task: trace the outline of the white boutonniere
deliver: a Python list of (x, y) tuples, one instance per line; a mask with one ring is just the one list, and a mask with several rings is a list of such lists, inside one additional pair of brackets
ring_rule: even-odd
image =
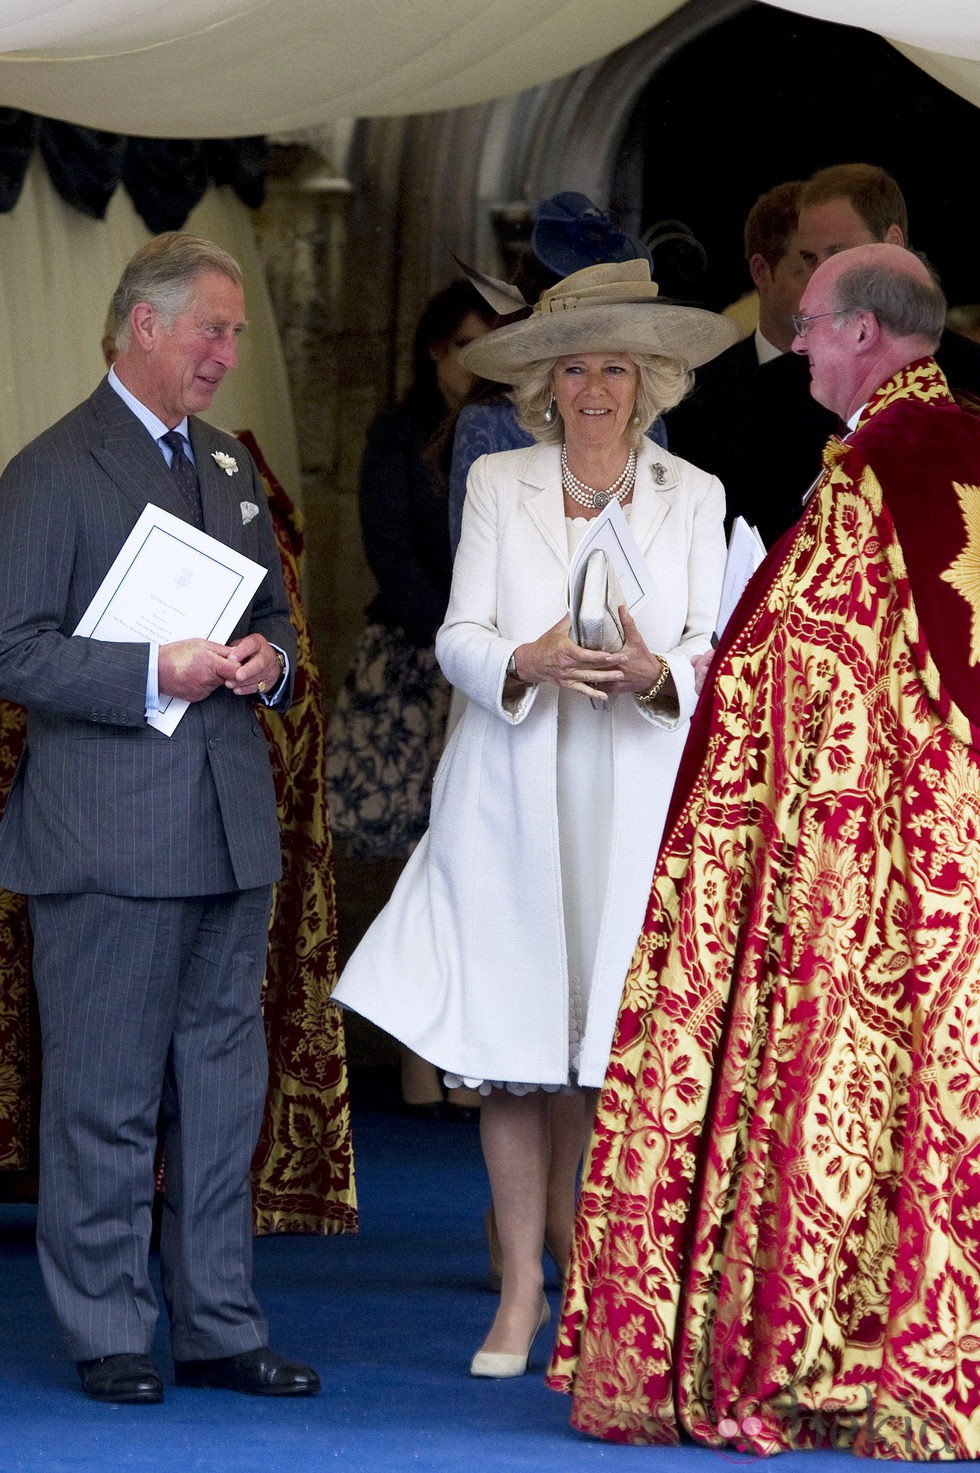
[(258, 505), (249, 501), (241, 501), (240, 506), (243, 526), (247, 524), (258, 515), (259, 509)]
[(212, 452), (212, 458), (220, 468), (229, 476), (238, 472), (238, 464), (236, 459), (232, 456), (222, 451)]

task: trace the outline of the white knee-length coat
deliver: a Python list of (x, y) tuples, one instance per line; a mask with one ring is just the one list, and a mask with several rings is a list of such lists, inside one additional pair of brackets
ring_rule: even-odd
[[(567, 609), (568, 548), (557, 446), (537, 445), (482, 457), (471, 468), (448, 612), (435, 646), (448, 680), (468, 697), (436, 773), (429, 829), (406, 865), (392, 896), (351, 957), (334, 995), (442, 1069), (465, 1077), (561, 1085), (568, 1077), (568, 988), (556, 795), (557, 686), (530, 687), (517, 703), (502, 700), (506, 667), (513, 650), (551, 628)], [(613, 838), (610, 870), (594, 878), (606, 895), (578, 1081), (595, 1086), (603, 1080), (621, 991), (643, 921), (666, 811), (695, 699), (691, 656), (708, 648), (718, 608), (725, 556), (723, 491), (719, 481), (645, 440), (639, 454), (630, 525), (654, 578), (655, 592), (635, 615), (647, 647), (667, 657), (679, 696), (680, 714), (642, 707), (628, 694), (613, 700)], [(584, 763), (580, 780), (588, 788), (591, 773)]]

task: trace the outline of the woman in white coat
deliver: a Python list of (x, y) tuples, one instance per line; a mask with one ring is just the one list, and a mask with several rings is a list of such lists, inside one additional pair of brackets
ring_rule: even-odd
[[(570, 1247), (577, 1170), (607, 1060), (621, 989), (642, 923), (665, 815), (696, 695), (692, 659), (708, 649), (719, 602), (725, 554), (723, 489), (717, 480), (668, 454), (643, 436), (655, 417), (683, 397), (693, 369), (732, 343), (734, 326), (714, 313), (658, 301), (647, 262), (633, 261), (579, 270), (545, 293), (529, 318), (486, 334), (463, 354), (470, 371), (511, 385), (523, 422), (540, 443), (480, 458), (470, 472), (449, 608), (435, 645), (441, 669), (468, 699), (436, 773), (429, 829), (341, 978), (335, 995), (446, 1072), (448, 1084), (468, 1083), (482, 1090), (481, 1131), (503, 1264), (500, 1307), (470, 1371), (495, 1378), (523, 1374), (534, 1337), (550, 1313), (543, 1292), (542, 1245), (563, 1265)], [(591, 520), (618, 499), (649, 569), (652, 591), (633, 612), (621, 607), (624, 641), (618, 651), (585, 650), (571, 639), (568, 606), (569, 558)]]

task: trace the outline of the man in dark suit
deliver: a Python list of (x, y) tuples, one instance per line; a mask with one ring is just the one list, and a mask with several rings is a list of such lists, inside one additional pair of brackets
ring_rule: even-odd
[[(266, 499), (255, 466), (242, 444), (197, 419), (236, 360), (237, 338), (245, 324), (241, 271), (233, 259), (208, 241), (174, 232), (151, 241), (128, 263), (114, 298), (119, 353), (115, 364), (93, 395), (14, 458), (0, 481), (0, 695), (28, 708), (27, 747), (0, 826), (0, 886), (29, 895), (43, 1050), (38, 1252), (49, 1298), (88, 1396), (106, 1402), (157, 1402), (164, 1388), (149, 1354), (158, 1310), (148, 1264), (157, 1134), (163, 1141), (165, 1181), (160, 1267), (177, 1382), (273, 1396), (317, 1391), (316, 1372), (273, 1353), (251, 1284), (250, 1164), (263, 1108), (267, 1066), (260, 1006), (272, 885), (281, 873), (273, 778), (253, 702), (288, 704), (295, 646)], [(228, 644), (198, 638), (158, 644), (72, 637), (74, 629), (147, 502), (184, 518), (268, 570)], [(168, 696), (191, 703), (171, 737), (146, 721)]]
[[(769, 546), (798, 519), (806, 493), (821, 470), (821, 455), (828, 438), (839, 428), (837, 419), (811, 397), (807, 358), (791, 352), (762, 367), (754, 380), (743, 435), (745, 473), (740, 483), (740, 510), (757, 526)], [(808, 280), (817, 267), (841, 251), (872, 243), (908, 244), (909, 230), (906, 203), (896, 181), (878, 166), (858, 163), (831, 166), (815, 173), (804, 183), (799, 196), (798, 247)], [(980, 410), (980, 347), (958, 334), (946, 330), (934, 355), (961, 407)]]
[(720, 478), (726, 490), (728, 527), (742, 508), (745, 478), (752, 473), (746, 462), (745, 430), (755, 376), (760, 366), (788, 352), (793, 339), (792, 315), (796, 310), (807, 278), (797, 248), (796, 224), (801, 181), (788, 181), (772, 188), (757, 199), (744, 222), (744, 251), (749, 273), (758, 295), (759, 319), (756, 331), (698, 370), (693, 392), (665, 417), (670, 449)]

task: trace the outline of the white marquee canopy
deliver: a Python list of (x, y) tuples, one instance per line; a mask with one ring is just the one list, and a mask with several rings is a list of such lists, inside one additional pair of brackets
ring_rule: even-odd
[[(0, 13), (0, 104), (128, 135), (199, 138), (290, 132), (345, 118), (438, 111), (511, 95), (575, 70), (633, 40), (682, 7), (686, 0), (618, 0), (612, 5), (589, 0), (310, 0), (124, 0), (4, 0)], [(783, 8), (876, 31), (946, 85), (980, 104), (980, 2), (967, 0), (769, 0)]]

